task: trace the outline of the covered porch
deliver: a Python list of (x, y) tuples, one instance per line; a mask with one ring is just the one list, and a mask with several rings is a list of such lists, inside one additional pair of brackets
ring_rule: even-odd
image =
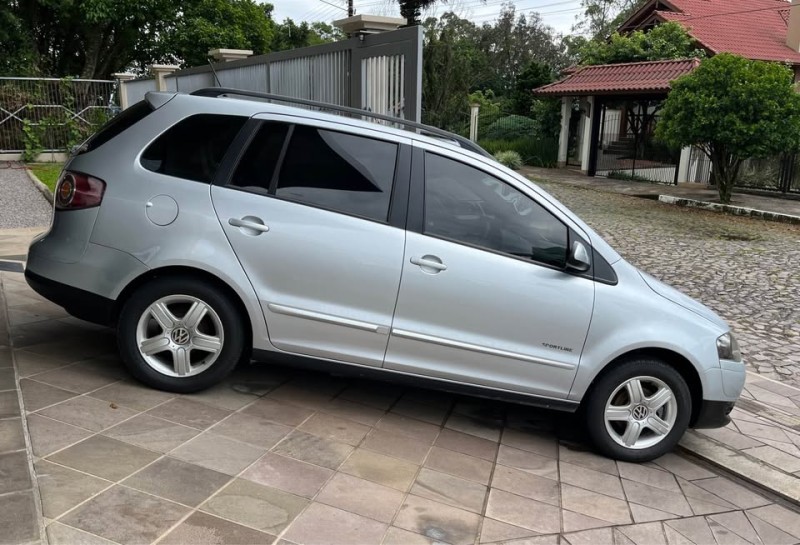
[(670, 184), (688, 181), (691, 177), (691, 150), (673, 150), (654, 139), (654, 130), (661, 107), (670, 89), (670, 83), (679, 77), (692, 71), (699, 64), (696, 59), (630, 63), (581, 67), (573, 71), (560, 81), (535, 89), (534, 94), (540, 97), (562, 97), (562, 116), (558, 158), (559, 166), (579, 170), (589, 176), (605, 176), (626, 179), (637, 179)]

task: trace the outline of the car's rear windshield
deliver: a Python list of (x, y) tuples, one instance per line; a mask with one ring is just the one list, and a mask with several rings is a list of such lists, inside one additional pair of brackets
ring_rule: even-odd
[(92, 136), (81, 146), (77, 153), (82, 154), (96, 149), (112, 139), (137, 123), (154, 111), (153, 107), (146, 101), (142, 100), (121, 112), (117, 115), (109, 120)]

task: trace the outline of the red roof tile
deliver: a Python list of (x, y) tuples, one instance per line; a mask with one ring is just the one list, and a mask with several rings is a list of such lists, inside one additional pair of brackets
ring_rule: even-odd
[(784, 0), (665, 0), (659, 3), (666, 8), (655, 12), (661, 20), (676, 21), (682, 24), (696, 40), (713, 53), (728, 52), (736, 54), (752, 59), (785, 62), (800, 64), (800, 53), (788, 47), (786, 41), (790, 3)]
[(560, 81), (535, 89), (533, 94), (547, 96), (572, 96), (602, 94), (667, 93), (670, 88), (670, 83), (679, 77), (692, 71), (700, 63), (695, 59), (687, 60), (672, 60), (589, 66), (579, 68), (573, 73)]

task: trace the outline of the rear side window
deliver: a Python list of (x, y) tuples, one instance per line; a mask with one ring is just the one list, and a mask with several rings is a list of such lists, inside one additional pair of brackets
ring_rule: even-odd
[(379, 221), (387, 221), (398, 148), (398, 144), (306, 126), (297, 125), (294, 129), (277, 181), (276, 196), (290, 200)]
[(259, 193), (268, 193), (272, 179), (276, 169), (288, 130), (289, 125), (275, 122), (265, 122), (260, 127), (239, 164), (231, 180), (230, 185)]
[(90, 137), (80, 149), (78, 154), (89, 152), (101, 146), (137, 123), (154, 111), (151, 105), (143, 100), (126, 109), (108, 121), (91, 137)]
[(247, 117), (209, 114), (197, 114), (189, 117), (179, 122), (164, 133), (149, 146), (142, 155), (141, 164), (148, 170), (162, 174), (190, 180), (208, 183), (212, 181), (223, 158), (234, 138), (247, 120)]

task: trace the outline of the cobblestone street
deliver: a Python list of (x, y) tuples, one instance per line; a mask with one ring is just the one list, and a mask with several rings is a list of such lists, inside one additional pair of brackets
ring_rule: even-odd
[(630, 262), (711, 307), (731, 324), (736, 333), (748, 364), (765, 376), (800, 386), (800, 239), (800, 226), (795, 226), (676, 207), (651, 200), (603, 192), (535, 179), (541, 186), (559, 199), (599, 232)]

